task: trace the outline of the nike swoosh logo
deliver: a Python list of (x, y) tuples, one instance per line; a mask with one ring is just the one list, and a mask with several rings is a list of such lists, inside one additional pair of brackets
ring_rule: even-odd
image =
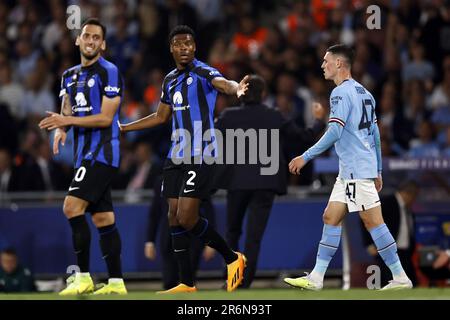
[(188, 190), (184, 189), (183, 192), (185, 193), (189, 193), (195, 191), (195, 189)]
[(76, 190), (81, 188), (78, 187), (69, 187), (69, 191), (71, 191)]
[(182, 252), (187, 250), (185, 249), (179, 249), (181, 250), (174, 249), (174, 252)]
[(70, 87), (76, 83), (74, 82), (72, 82), (68, 84), (67, 87)]

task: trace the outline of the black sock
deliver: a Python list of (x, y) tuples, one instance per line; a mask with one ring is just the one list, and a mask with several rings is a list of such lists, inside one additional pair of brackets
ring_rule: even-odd
[(194, 227), (190, 231), (191, 234), (203, 240), (205, 244), (217, 250), (223, 257), (227, 265), (228, 264), (234, 261), (238, 258), (236, 253), (230, 248), (226, 242), (210, 225), (207, 219), (200, 217), (198, 221)]
[(80, 269), (80, 272), (89, 272), (90, 249), (90, 245), (91, 237), (89, 226), (86, 220), (84, 215), (80, 215), (69, 219), (68, 220), (72, 229), (72, 235), (73, 245), (77, 259), (77, 264)]
[(173, 253), (178, 264), (179, 270), (180, 282), (188, 286), (192, 286), (194, 285), (192, 268), (191, 264), (190, 253), (189, 255), (190, 240), (188, 232), (180, 226), (171, 226), (170, 230), (172, 238)]
[(109, 275), (109, 278), (123, 278), (121, 266), (121, 239), (117, 228), (116, 227), (115, 222), (111, 225), (107, 226), (98, 228), (100, 236), (100, 245), (103, 256), (103, 258), (106, 262)]

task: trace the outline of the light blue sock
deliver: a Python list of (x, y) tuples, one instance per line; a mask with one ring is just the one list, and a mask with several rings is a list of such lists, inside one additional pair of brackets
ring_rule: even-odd
[(333, 257), (339, 246), (341, 236), (342, 226), (335, 226), (324, 224), (322, 236), (321, 240), (319, 244), (315, 267), (314, 268), (311, 273), (311, 276), (314, 280), (322, 282), (327, 269), (330, 262)]
[(397, 246), (395, 240), (391, 234), (386, 224), (382, 224), (374, 228), (369, 231), (374, 242), (380, 255), (385, 263), (391, 271), (394, 279), (406, 276), (398, 256), (397, 251)]

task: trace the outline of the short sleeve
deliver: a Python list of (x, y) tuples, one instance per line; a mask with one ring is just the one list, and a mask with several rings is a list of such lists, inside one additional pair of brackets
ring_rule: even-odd
[(167, 78), (165, 78), (162, 85), (161, 96), (161, 97), (160, 101), (165, 104), (170, 105), (170, 98), (169, 94), (167, 90), (167, 82), (168, 84)]
[(106, 72), (103, 75), (101, 91), (102, 91), (102, 95), (107, 97), (109, 98), (113, 98), (118, 96), (122, 96), (122, 82), (123, 84), (122, 79), (119, 71), (117, 67), (108, 67), (110, 68), (105, 68)]
[(197, 74), (201, 77), (206, 79), (211, 86), (212, 86), (212, 80), (217, 77), (223, 77), (223, 75), (216, 69), (212, 67), (205, 65), (194, 68), (194, 72)]
[(67, 72), (64, 72), (61, 79), (61, 83), (60, 88), (59, 97), (61, 100), (63, 96), (67, 93), (66, 82), (66, 78)]

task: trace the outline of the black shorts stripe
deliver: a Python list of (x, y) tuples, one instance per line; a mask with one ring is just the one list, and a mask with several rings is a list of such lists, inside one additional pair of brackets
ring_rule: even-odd
[[(185, 110), (180, 111), (182, 116), (183, 125), (184, 129), (188, 131), (190, 133), (191, 137), (191, 142), (193, 141), (194, 137), (194, 126), (192, 122), (192, 120), (189, 109), (185, 109)], [(183, 78), (182, 80), (181, 87), (181, 92), (183, 100), (183, 106), (188, 106), (189, 104), (188, 86), (186, 80), (189, 76), (189, 73), (186, 73)], [(192, 106), (190, 107), (194, 107), (196, 106)], [(192, 142), (191, 144), (192, 147)]]
[[(89, 128), (85, 128), (84, 131), (84, 144), (82, 152), (83, 159), (89, 151), (90, 151), (92, 142), (92, 133), (93, 129)], [(83, 89), (83, 93), (87, 102), (89, 106), (91, 102), (90, 96), (91, 88), (87, 85), (86, 85), (89, 80), (92, 77), (93, 73), (91, 69), (87, 74), (85, 80), (86, 84), (85, 84)], [(85, 111), (84, 116), (88, 116), (92, 114), (91, 110), (86, 112)]]
[[(171, 101), (173, 100), (173, 96), (177, 86), (178, 86), (179, 82), (178, 81), (178, 72), (168, 79), (168, 85), (169, 100)], [(173, 110), (173, 114), (172, 116), (174, 119), (175, 127), (173, 128), (174, 130), (180, 128), (180, 123), (179, 123), (175, 113)]]
[[(78, 153), (79, 137), (80, 133), (80, 129), (81, 128), (73, 126), (74, 147), (74, 165), (75, 163), (76, 165), (79, 154)], [(75, 98), (77, 93), (77, 85), (73, 85), (67, 88), (67, 92), (69, 95), (70, 105), (72, 106), (76, 106), (76, 102)], [(74, 81), (78, 81), (79, 72), (79, 68), (78, 68), (71, 70), (68, 74), (68, 78), (69, 78)], [(73, 79), (74, 74), (76, 77), (76, 79)]]
[[(209, 116), (209, 108), (206, 97), (204, 92), (202, 83), (201, 78), (197, 78), (197, 92), (198, 100), (202, 122), (202, 129), (203, 133), (207, 131), (207, 130), (212, 128), (211, 127)], [(204, 146), (203, 144), (203, 149), (205, 146), (205, 145)], [(204, 142), (204, 144), (208, 143)]]

